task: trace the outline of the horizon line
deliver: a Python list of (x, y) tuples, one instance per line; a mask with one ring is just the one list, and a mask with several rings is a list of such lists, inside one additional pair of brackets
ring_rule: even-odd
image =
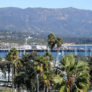
[(63, 9), (70, 8), (83, 10), (87, 10), (92, 11), (92, 9), (86, 9), (73, 7), (64, 7), (60, 8), (48, 7), (23, 7), (25, 8), (21, 7), (14, 6), (11, 6), (7, 7), (0, 7), (0, 9), (7, 8), (14, 8), (25, 9), (32, 8), (36, 8), (49, 9)]

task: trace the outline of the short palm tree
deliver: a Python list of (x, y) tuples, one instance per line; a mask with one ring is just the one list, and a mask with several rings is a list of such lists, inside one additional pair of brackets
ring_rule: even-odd
[(89, 81), (90, 77), (89, 76), (89, 70), (88, 66), (86, 62), (80, 60), (76, 60), (73, 55), (68, 55), (70, 56), (66, 56), (62, 59), (61, 63), (61, 67), (57, 68), (59, 72), (54, 78), (55, 86), (59, 91), (60, 92), (87, 92), (87, 91), (89, 87), (90, 82)]
[(91, 83), (90, 88), (92, 91), (92, 56), (89, 56), (87, 60), (88, 64), (89, 64), (90, 72), (90, 77), (91, 75), (90, 79)]
[(49, 52), (47, 52), (44, 54), (44, 58), (45, 56), (49, 61), (53, 61), (54, 59), (53, 55)]

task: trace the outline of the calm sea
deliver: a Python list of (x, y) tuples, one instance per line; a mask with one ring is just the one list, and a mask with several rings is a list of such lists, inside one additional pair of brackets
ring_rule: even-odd
[[(90, 55), (91, 57), (92, 53), (92, 52), (91, 48), (92, 50), (92, 46), (68, 46), (68, 48), (72, 48), (76, 49), (74, 48), (79, 49), (79, 48), (82, 49), (88, 49), (86, 50), (90, 49), (91, 51), (82, 51), (78, 52), (80, 51), (77, 52), (76, 50), (74, 51), (61, 51), (58, 53), (58, 57), (59, 59), (63, 57), (61, 56), (72, 54), (76, 55), (89, 56)], [(6, 56), (8, 52), (9, 51), (0, 51), (0, 57), (5, 58), (3, 57), (7, 57)], [(57, 52), (51, 52), (55, 59), (56, 59)], [(24, 51), (20, 51), (19, 53), (19, 57), (21, 57), (24, 53)], [(40, 51), (39, 53), (38, 51), (38, 54), (43, 55), (44, 53), (44, 51)], [(27, 51), (26, 53), (31, 53), (31, 51)]]

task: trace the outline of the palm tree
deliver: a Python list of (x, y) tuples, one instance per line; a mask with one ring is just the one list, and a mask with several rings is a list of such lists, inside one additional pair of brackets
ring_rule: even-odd
[(89, 56), (87, 60), (88, 64), (89, 64), (90, 72), (90, 77), (91, 75), (90, 79), (91, 83), (90, 88), (92, 91), (92, 56)]
[(14, 82), (19, 92), (19, 89), (25, 87), (26, 88), (28, 92), (36, 92), (37, 90), (37, 80), (36, 82), (38, 72), (35, 67), (34, 64), (34, 62), (35, 64), (37, 60), (38, 62), (39, 56), (36, 52), (32, 52), (31, 54), (26, 54), (20, 59), (18, 64), (15, 65), (18, 65), (16, 70), (17, 74), (15, 77)]
[(49, 61), (53, 61), (54, 59), (53, 55), (49, 52), (47, 52), (44, 54), (44, 58), (45, 56)]
[(59, 74), (57, 74), (54, 78), (55, 86), (54, 84), (55, 88), (56, 88), (60, 91), (58, 92), (87, 92), (87, 91), (89, 87), (90, 82), (89, 81), (90, 77), (89, 76), (89, 71), (88, 64), (85, 62), (80, 60), (76, 60), (73, 55), (68, 55), (70, 56), (66, 56), (62, 59), (61, 63), (61, 67), (57, 68), (58, 72), (59, 70)]
[(59, 50), (61, 46), (63, 43), (62, 39), (58, 37), (57, 37), (56, 41), (57, 49)]
[(56, 64), (58, 64), (58, 55), (60, 48), (63, 43), (62, 39), (58, 37), (57, 37), (56, 41), (57, 49), (57, 53), (56, 60)]
[(48, 36), (48, 45), (51, 50), (54, 48), (56, 40), (56, 36), (52, 33), (51, 32)]
[[(15, 76), (16, 70), (15, 66), (18, 59), (18, 51), (14, 48), (12, 48), (9, 52), (6, 57), (6, 61), (7, 60), (11, 63), (12, 75), (12, 83), (13, 81)], [(9, 64), (8, 67), (10, 67)], [(13, 83), (12, 84), (13, 86)]]
[[(39, 59), (34, 62), (34, 66), (37, 71), (37, 75), (39, 75), (39, 79), (38, 77), (39, 81), (39, 85), (40, 83), (39, 88), (41, 90), (43, 88), (44, 92), (48, 92), (49, 90), (49, 88), (51, 84), (52, 76), (51, 69), (51, 65), (49, 59), (51, 58), (47, 59), (49, 58), (46, 56), (39, 56)], [(43, 85), (44, 85), (45, 86), (43, 86)]]
[(11, 62), (10, 62), (6, 60), (4, 61), (6, 62), (5, 65), (7, 69), (8, 75), (8, 82), (10, 82), (10, 78), (11, 66)]
[(56, 36), (52, 33), (48, 35), (48, 45), (51, 50), (53, 49), (56, 44), (57, 46), (57, 51), (56, 62), (56, 66), (58, 62), (58, 54), (61, 46), (63, 42), (61, 38), (57, 37), (56, 39)]
[(12, 62), (14, 65), (14, 63), (18, 58), (18, 50), (17, 52), (16, 48), (12, 48), (9, 52), (6, 57), (7, 60)]

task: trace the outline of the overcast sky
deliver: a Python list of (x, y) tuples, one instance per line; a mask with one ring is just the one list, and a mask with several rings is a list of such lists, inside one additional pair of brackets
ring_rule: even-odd
[(17, 7), (24, 8), (31, 7), (35, 7), (50, 8), (61, 8), (72, 7), (82, 9), (92, 10), (92, 0), (0, 0), (0, 8), (7, 7)]

